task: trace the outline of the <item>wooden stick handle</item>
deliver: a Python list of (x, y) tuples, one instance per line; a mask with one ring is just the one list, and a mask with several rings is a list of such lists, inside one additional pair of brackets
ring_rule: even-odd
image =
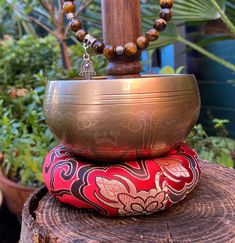
[[(102, 0), (102, 14), (103, 32), (103, 36), (105, 44), (109, 44), (115, 46), (124, 45), (128, 42), (136, 42), (137, 37), (141, 35), (141, 21), (140, 0)], [(111, 78), (115, 78), (127, 76), (133, 77), (138, 76), (142, 69), (142, 67), (139, 62), (140, 52), (138, 52), (137, 55), (130, 57), (123, 55), (117, 55), (113, 58), (109, 60), (109, 64), (107, 68), (107, 74), (111, 76)]]

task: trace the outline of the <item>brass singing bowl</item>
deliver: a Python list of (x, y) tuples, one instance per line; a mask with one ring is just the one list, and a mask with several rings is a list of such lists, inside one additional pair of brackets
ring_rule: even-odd
[(93, 80), (66, 80), (50, 81), (47, 86), (44, 102), (44, 112), (48, 126), (57, 138), (72, 152), (84, 159), (88, 159), (92, 162), (118, 162), (130, 160), (155, 158), (165, 154), (179, 142), (184, 140), (195, 124), (199, 116), (200, 104), (200, 97), (197, 82), (193, 75), (162, 75), (160, 76), (143, 76), (139, 78), (127, 79), (115, 79), (109, 80), (104, 77)]

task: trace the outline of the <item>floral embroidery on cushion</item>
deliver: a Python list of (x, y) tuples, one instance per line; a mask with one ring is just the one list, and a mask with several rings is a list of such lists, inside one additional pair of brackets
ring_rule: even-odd
[(157, 173), (155, 179), (155, 188), (148, 191), (141, 191), (137, 192), (135, 185), (129, 180), (120, 176), (120, 178), (124, 180), (127, 187), (124, 184), (117, 180), (108, 180), (104, 178), (100, 177), (96, 177), (96, 183), (99, 189), (99, 193), (102, 197), (97, 194), (96, 193), (96, 197), (104, 204), (110, 207), (117, 208), (118, 210), (118, 214), (126, 216), (129, 215), (151, 214), (160, 210), (165, 209), (166, 204), (169, 199), (168, 190), (164, 182), (162, 187), (160, 186), (160, 182), (159, 178), (161, 173)]
[(67, 151), (63, 144), (56, 147), (49, 153), (44, 162), (43, 173), (46, 185), (53, 196), (63, 203), (67, 203), (79, 208), (86, 208), (93, 209), (107, 216), (122, 216), (151, 214), (169, 207), (185, 198), (194, 188), (198, 182), (200, 175), (199, 160), (196, 153), (185, 145), (180, 145), (165, 156), (160, 158), (147, 160), (133, 161), (110, 165), (97, 165), (83, 161)]

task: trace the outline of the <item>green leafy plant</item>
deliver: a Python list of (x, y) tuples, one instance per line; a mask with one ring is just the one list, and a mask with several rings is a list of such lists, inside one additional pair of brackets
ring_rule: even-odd
[[(201, 158), (209, 161), (213, 161), (229, 167), (235, 167), (235, 162), (233, 156), (234, 151), (235, 153), (235, 140), (228, 138), (228, 132), (225, 125), (229, 124), (229, 120), (223, 119), (213, 119), (212, 122), (216, 131), (216, 136), (209, 136), (201, 124), (196, 125), (193, 129), (189, 136), (187, 137), (186, 142), (190, 144), (199, 154)], [(178, 74), (182, 72), (184, 68), (183, 66), (179, 67), (175, 70), (171, 66), (166, 66), (160, 70), (159, 74)]]
[[(63, 74), (59, 61), (59, 50), (53, 37), (49, 36), (45, 38), (37, 38), (33, 36), (26, 36), (18, 41), (8, 37), (0, 42), (0, 150), (4, 155), (4, 161), (2, 165), (2, 169), (4, 174), (11, 179), (25, 185), (34, 186), (40, 185), (42, 180), (41, 175), (41, 167), (43, 159), (51, 144), (55, 142), (50, 132), (46, 126), (42, 110), (42, 106), (43, 94), (45, 90), (46, 80), (45, 76), (52, 77)], [(23, 97), (19, 97), (8, 92), (12, 87), (17, 90), (23, 88), (27, 90), (29, 94)]]
[(42, 98), (44, 91), (44, 87), (38, 87), (30, 93), (30, 95), (23, 97), (13, 98), (7, 101), (7, 107), (2, 99), (0, 102), (0, 132), (0, 148), (4, 155), (4, 160), (2, 168), (6, 176), (22, 184), (30, 186), (38, 186), (42, 182), (41, 169), (43, 158), (51, 147), (51, 146), (55, 145), (55, 141), (45, 123), (42, 108)]
[(0, 0), (0, 38), (3, 38), (3, 35), (12, 35), (16, 37), (18, 39), (22, 37), (26, 34), (30, 34), (36, 36), (36, 32), (34, 27), (33, 24), (28, 21), (23, 10), (22, 9), (23, 5), (23, 1), (13, 0)]
[(37, 74), (41, 73), (41, 76), (44, 72), (48, 77), (48, 78), (53, 77), (57, 73), (61, 74), (62, 71), (60, 63), (58, 62), (59, 54), (59, 50), (54, 38), (52, 36), (48, 36), (45, 38), (37, 38), (33, 36), (25, 36), (25, 37), (17, 41), (10, 37), (5, 39), (0, 42), (0, 95), (6, 94), (8, 89), (11, 87), (22, 88), (33, 88), (42, 85), (41, 80), (45, 85), (45, 80), (37, 79)]
[(209, 136), (201, 124), (196, 125), (190, 135), (188, 136), (187, 141), (199, 154), (201, 158), (206, 160), (215, 162), (230, 167), (234, 167), (235, 165), (231, 154), (235, 151), (235, 140), (227, 138), (227, 134), (226, 125), (230, 122), (227, 120), (213, 119), (214, 128), (215, 128), (217, 132), (217, 136)]
[[(46, 125), (42, 109), (43, 105), (43, 95), (45, 92), (45, 87), (48, 79), (52, 79), (68, 77), (73, 78), (77, 76), (79, 64), (81, 64), (83, 51), (81, 45), (71, 45), (69, 49), (71, 60), (73, 65), (71, 70), (64, 70), (62, 64), (59, 47), (53, 36), (48, 36), (44, 38), (37, 38), (33, 36), (27, 36), (17, 41), (12, 38), (8, 38), (0, 42), (0, 139), (0, 150), (4, 155), (4, 161), (2, 165), (2, 169), (5, 175), (11, 179), (24, 185), (33, 186), (39, 186), (42, 182), (42, 164), (45, 156), (52, 147), (57, 143)], [(105, 60), (101, 57), (94, 57), (93, 60), (97, 73), (102, 74), (105, 68)], [(7, 91), (12, 88), (17, 90), (23, 88), (28, 90), (28, 94), (22, 97)]]

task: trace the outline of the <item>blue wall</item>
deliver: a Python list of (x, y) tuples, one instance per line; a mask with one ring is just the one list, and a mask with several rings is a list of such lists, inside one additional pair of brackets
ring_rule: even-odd
[[(199, 121), (203, 124), (209, 133), (214, 134), (214, 132), (211, 120), (212, 118), (227, 119), (231, 122), (227, 127), (229, 132), (229, 136), (235, 138), (235, 73), (219, 64), (205, 57), (198, 54), (199, 53), (192, 52), (189, 56), (189, 71), (196, 74), (199, 81), (199, 87), (201, 92), (202, 104), (202, 108), (200, 117)], [(213, 53), (222, 58), (234, 64), (235, 64), (235, 40), (227, 40), (225, 41), (221, 41), (211, 44), (206, 47), (209, 52)], [(234, 84), (228, 81), (230, 80), (234, 80)]]
[[(148, 51), (144, 51), (142, 54), (142, 60), (144, 72), (142, 73), (158, 73), (161, 68), (165, 66), (170, 66), (174, 68), (175, 68), (174, 47), (174, 45), (170, 45), (160, 49), (160, 60), (157, 61), (158, 62), (160, 63), (159, 67), (157, 64), (156, 66), (156, 60), (154, 60), (151, 62), (152, 59), (150, 58), (149, 53)], [(150, 62), (152, 63), (149, 63)]]

